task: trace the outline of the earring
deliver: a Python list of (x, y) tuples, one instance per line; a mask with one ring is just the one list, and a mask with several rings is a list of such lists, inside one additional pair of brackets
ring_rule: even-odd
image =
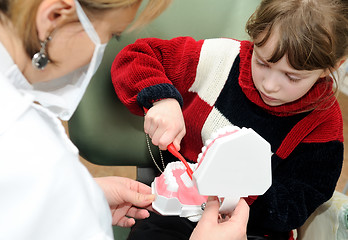
[(47, 43), (51, 40), (51, 36), (49, 36), (45, 41), (41, 42), (40, 41), (41, 46), (40, 51), (34, 54), (34, 55), (32, 58), (32, 65), (36, 68), (40, 70), (43, 70), (50, 61), (49, 60), (46, 51), (46, 47)]

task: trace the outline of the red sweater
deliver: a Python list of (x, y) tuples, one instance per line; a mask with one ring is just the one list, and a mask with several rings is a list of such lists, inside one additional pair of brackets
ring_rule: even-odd
[(170, 40), (150, 39), (142, 39), (128, 46), (118, 54), (112, 66), (111, 75), (116, 92), (120, 100), (135, 114), (143, 115), (142, 107), (150, 108), (153, 101), (164, 98), (175, 98), (181, 103), (187, 131), (181, 143), (181, 152), (188, 160), (195, 161), (205, 141), (214, 130), (226, 125), (252, 128), (269, 142), (274, 153), (272, 159), (272, 186), (264, 195), (259, 197), (251, 207), (248, 230), (264, 234), (271, 234), (277, 232), (286, 232), (301, 226), (316, 208), (331, 197), (340, 174), (343, 160), (343, 128), (341, 112), (338, 103), (334, 98), (319, 105), (313, 110), (314, 104), (322, 96), (331, 94), (332, 90), (322, 81), (318, 81), (306, 95), (297, 101), (277, 107), (270, 107), (263, 102), (253, 84), (251, 73), (251, 58), (253, 46), (250, 42), (230, 39), (214, 39), (197, 41), (188, 37), (181, 37)]

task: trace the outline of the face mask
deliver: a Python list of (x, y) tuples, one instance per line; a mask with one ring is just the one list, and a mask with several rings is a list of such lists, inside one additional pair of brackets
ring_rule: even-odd
[(92, 24), (87, 17), (78, 1), (75, 0), (76, 9), (78, 17), (84, 29), (95, 45), (93, 56), (89, 65), (80, 68), (60, 78), (48, 82), (44, 82), (33, 84), (33, 88), (32, 92), (35, 96), (35, 100), (39, 102), (43, 106), (47, 108), (57, 115), (61, 119), (65, 121), (70, 119), (82, 98), (92, 77), (98, 68), (102, 59), (106, 45), (101, 43), (100, 39)]

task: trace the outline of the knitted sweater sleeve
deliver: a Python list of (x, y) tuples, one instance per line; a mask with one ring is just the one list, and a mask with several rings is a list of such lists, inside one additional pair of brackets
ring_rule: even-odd
[(197, 41), (190, 37), (180, 37), (169, 40), (163, 40), (154, 38), (140, 39), (124, 48), (116, 57), (111, 68), (111, 74), (112, 80), (116, 93), (123, 104), (134, 114), (143, 115), (142, 107), (150, 108), (154, 101), (165, 98), (176, 98), (181, 105), (183, 104), (182, 95), (186, 93), (194, 81), (201, 48), (203, 40)]

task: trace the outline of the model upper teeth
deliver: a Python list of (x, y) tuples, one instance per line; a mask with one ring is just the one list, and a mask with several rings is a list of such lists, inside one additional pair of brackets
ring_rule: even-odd
[(176, 169), (180, 167), (178, 163), (180, 162), (170, 162), (166, 167), (164, 173), (165, 182), (167, 186), (167, 189), (172, 192), (177, 192), (179, 187), (173, 174), (172, 170)]
[[(179, 187), (177, 180), (173, 173), (173, 171), (179, 169), (184, 170), (183, 174), (186, 169), (185, 165), (181, 162), (179, 161), (175, 161), (177, 162), (172, 162), (167, 165), (164, 172), (163, 173), (167, 190), (171, 192), (177, 192)], [(201, 152), (198, 156), (197, 161), (198, 164), (201, 160), (204, 156), (204, 154), (212, 143), (218, 138), (223, 136), (227, 134), (232, 134), (240, 130), (240, 128), (236, 126), (226, 126), (211, 134), (210, 138), (206, 141), (204, 146), (202, 147)], [(194, 172), (196, 170), (197, 164), (190, 164), (189, 162), (189, 165)], [(184, 180), (185, 185), (189, 188), (189, 186)]]
[(226, 126), (224, 127), (219, 129), (211, 134), (210, 138), (205, 141), (205, 145), (202, 147), (201, 152), (198, 156), (197, 161), (198, 164), (202, 159), (203, 156), (210, 144), (212, 144), (214, 140), (215, 140), (218, 138), (227, 134), (232, 134), (240, 130), (240, 128), (236, 126)]

